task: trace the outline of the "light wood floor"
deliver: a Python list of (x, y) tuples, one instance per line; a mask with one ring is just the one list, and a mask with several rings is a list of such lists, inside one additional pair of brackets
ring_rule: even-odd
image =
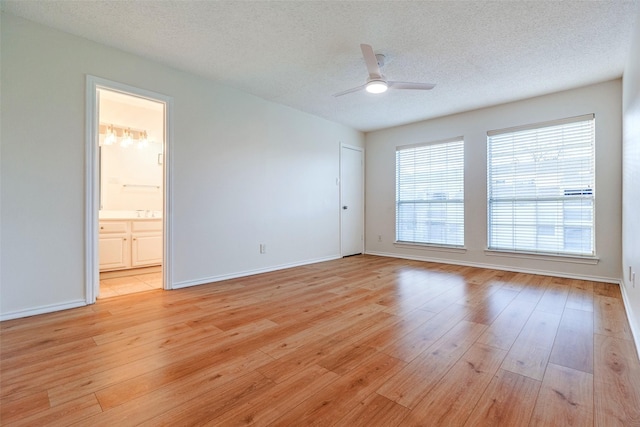
[(100, 300), (94, 306), (1, 323), (1, 425), (170, 426), (212, 425), (339, 426), (640, 426), (640, 367), (617, 285), (369, 256), (360, 256), (175, 291), (158, 290)]

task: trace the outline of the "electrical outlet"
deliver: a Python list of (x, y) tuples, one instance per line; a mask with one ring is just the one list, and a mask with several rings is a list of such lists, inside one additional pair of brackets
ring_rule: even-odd
[(378, 242), (382, 242), (382, 236), (380, 235), (378, 235)]
[(633, 280), (632, 279), (632, 266), (629, 266), (629, 281)]
[(266, 252), (266, 244), (260, 244), (260, 254), (265, 254)]

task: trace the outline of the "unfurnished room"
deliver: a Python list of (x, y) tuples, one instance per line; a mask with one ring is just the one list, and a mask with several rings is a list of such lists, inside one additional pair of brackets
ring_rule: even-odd
[(0, 426), (236, 426), (640, 426), (640, 1), (274, 1), (0, 0)]

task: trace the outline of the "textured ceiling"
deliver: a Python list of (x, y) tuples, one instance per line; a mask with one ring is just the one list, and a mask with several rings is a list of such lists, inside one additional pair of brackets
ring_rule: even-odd
[[(3, 11), (182, 69), (276, 102), (364, 131), (373, 130), (577, 87), (621, 76), (629, 52), (632, 27), (638, 15), (638, 0), (589, 1), (286, 1), (30, 1), (3, 1)], [(367, 75), (359, 43), (371, 43), (376, 53), (386, 54), (385, 76), (392, 80), (437, 83), (432, 91), (390, 91), (380, 96), (359, 92), (335, 98), (332, 94), (364, 83)]]

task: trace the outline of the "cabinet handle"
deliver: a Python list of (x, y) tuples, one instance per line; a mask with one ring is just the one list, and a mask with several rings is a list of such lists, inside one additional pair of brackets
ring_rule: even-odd
[(101, 226), (100, 228), (101, 230), (105, 228)]

